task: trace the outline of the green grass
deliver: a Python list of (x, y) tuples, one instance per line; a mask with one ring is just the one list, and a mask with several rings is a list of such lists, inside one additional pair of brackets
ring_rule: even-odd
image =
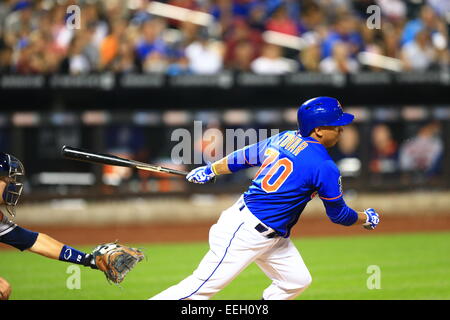
[[(313, 283), (298, 299), (450, 299), (450, 232), (444, 233), (426, 233), (383, 235), (374, 234), (356, 237), (332, 237), (293, 239), (313, 277)], [(69, 290), (65, 284), (71, 275), (66, 272), (70, 264), (49, 260), (28, 252), (10, 251), (0, 251), (0, 275), (8, 280), (13, 286), (12, 299), (146, 299), (183, 279), (192, 272), (208, 249), (207, 243), (191, 243), (187, 244), (157, 244), (135, 245), (144, 248), (149, 258), (147, 262), (142, 262), (130, 273), (122, 284), (122, 288), (107, 283), (105, 277), (97, 271), (81, 267), (81, 289)], [(262, 291), (271, 283), (256, 265), (252, 264), (227, 287), (213, 298), (216, 299), (260, 299)], [(367, 286), (367, 279), (372, 275), (367, 273), (367, 268), (371, 265), (377, 265), (381, 271), (381, 288), (369, 290)], [(81, 247), (82, 250), (91, 251), (93, 247)]]

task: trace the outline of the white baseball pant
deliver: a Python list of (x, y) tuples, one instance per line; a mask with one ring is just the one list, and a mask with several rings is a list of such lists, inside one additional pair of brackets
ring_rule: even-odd
[(278, 237), (270, 238), (266, 236), (274, 231), (264, 225), (268, 230), (262, 233), (254, 228), (259, 224), (263, 224), (244, 205), (242, 196), (233, 206), (223, 211), (217, 223), (212, 226), (209, 233), (209, 241), (210, 249), (204, 257), (195, 271), (189, 276), (177, 284), (152, 297), (151, 300), (204, 300), (209, 299), (227, 285), (251, 263), (255, 262), (272, 281), (271, 285), (263, 291), (264, 300), (286, 300), (295, 298), (310, 285), (312, 278), (297, 249), (289, 238)]
[(4, 235), (8, 233), (14, 229), (17, 225), (15, 223), (8, 219), (8, 217), (0, 211), (0, 236)]

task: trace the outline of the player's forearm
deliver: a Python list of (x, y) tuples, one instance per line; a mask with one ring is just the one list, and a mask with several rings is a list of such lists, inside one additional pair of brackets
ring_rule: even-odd
[(32, 252), (36, 253), (49, 258), (58, 260), (60, 256), (64, 244), (58, 241), (43, 233), (39, 233), (36, 241), (33, 246), (28, 250)]
[(322, 199), (328, 216), (332, 222), (338, 224), (346, 226), (351, 226), (355, 224), (359, 220), (359, 216), (358, 212), (347, 206), (345, 202), (341, 196), (340, 198), (332, 201)]
[(212, 169), (215, 175), (219, 175), (228, 174), (232, 173), (228, 166), (228, 158), (226, 157), (219, 160), (212, 164)]
[(261, 164), (255, 161), (254, 160), (254, 164), (251, 160), (249, 162), (249, 157), (252, 152), (249, 151), (248, 148), (240, 149), (235, 151), (218, 161), (213, 164), (212, 167), (216, 175), (228, 174), (244, 169), (254, 166)]

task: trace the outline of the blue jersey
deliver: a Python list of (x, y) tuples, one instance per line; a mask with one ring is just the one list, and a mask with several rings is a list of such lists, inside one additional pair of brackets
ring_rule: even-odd
[[(310, 137), (303, 138), (297, 131), (285, 131), (268, 139), (236, 151), (228, 156), (229, 167), (231, 171), (245, 167), (255, 166), (259, 167), (250, 187), (244, 194), (244, 201), (251, 212), (260, 220), (282, 236), (289, 237), (290, 229), (295, 225), (308, 202), (317, 194), (325, 204), (326, 212), (333, 222), (348, 225), (354, 224), (357, 219), (357, 213), (353, 210), (346, 206), (342, 196), (341, 177), (337, 167), (322, 144)], [(235, 166), (234, 163), (245, 162), (244, 166)]]

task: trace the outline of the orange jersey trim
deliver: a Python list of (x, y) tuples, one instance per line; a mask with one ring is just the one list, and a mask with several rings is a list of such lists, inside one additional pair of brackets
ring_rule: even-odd
[(245, 153), (245, 150), (243, 150), (243, 156), (246, 163), (251, 166), (254, 167), (255, 165), (250, 164), (247, 160)]
[(327, 198), (319, 196), (320, 199), (327, 200), (334, 200), (342, 196), (342, 192), (339, 196), (331, 198)]

